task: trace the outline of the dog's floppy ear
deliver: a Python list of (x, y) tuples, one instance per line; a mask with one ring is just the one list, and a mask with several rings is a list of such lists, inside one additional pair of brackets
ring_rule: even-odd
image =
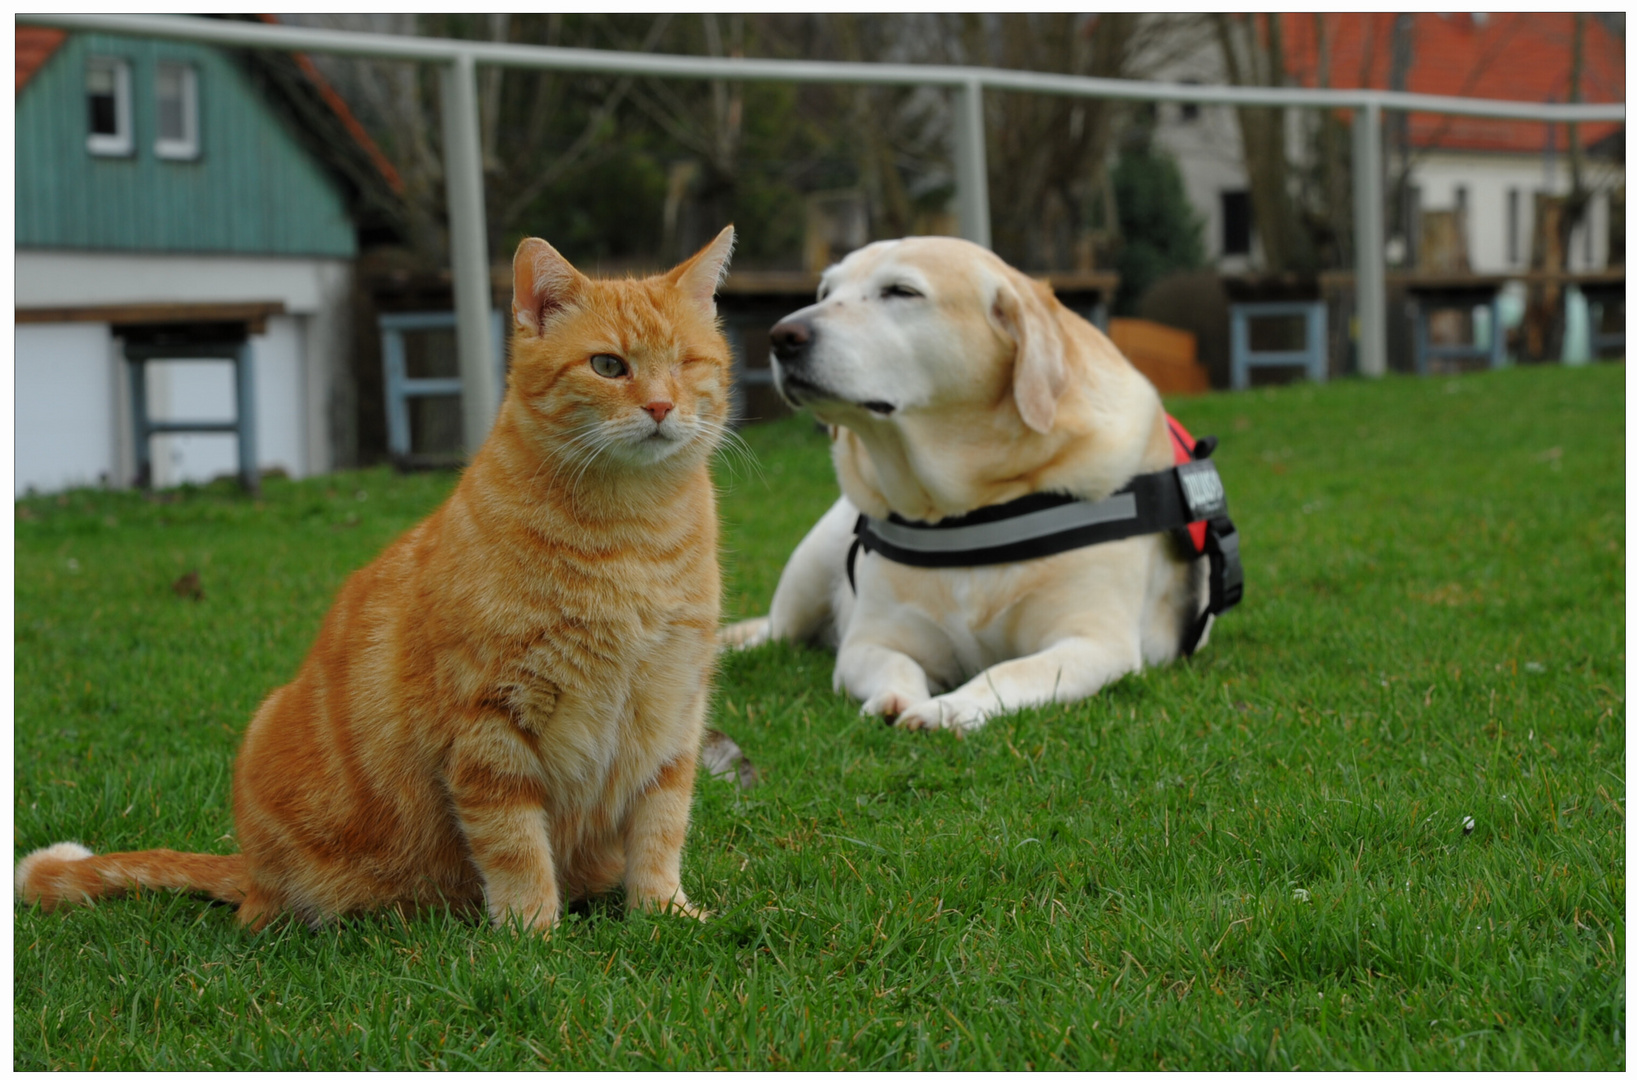
[(1051, 306), (1041, 294), (1041, 287), (1028, 280), (1016, 281), (1004, 279), (1000, 282), (991, 315), (1000, 327), (1015, 343), (1013, 393), (1019, 413), (1028, 427), (1043, 434), (1050, 430), (1054, 422), (1058, 398), (1066, 385), (1068, 374), (1062, 334)]
[(539, 334), (550, 315), (566, 306), (588, 281), (559, 253), (548, 243), (538, 238), (526, 238), (520, 244), (514, 258), (514, 288), (513, 313), (515, 322), (524, 330)]
[(703, 310), (707, 317), (714, 318), (716, 313), (715, 292), (725, 274), (735, 240), (735, 229), (729, 224), (708, 244), (688, 260), (670, 271), (667, 277), (674, 282), (688, 299)]

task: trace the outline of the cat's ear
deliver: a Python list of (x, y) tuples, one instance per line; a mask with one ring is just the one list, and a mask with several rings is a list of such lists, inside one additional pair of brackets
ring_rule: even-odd
[(708, 317), (714, 318), (716, 311), (714, 296), (717, 288), (725, 274), (735, 240), (735, 228), (730, 224), (720, 232), (717, 237), (688, 260), (672, 270), (667, 276), (689, 300), (704, 311)]
[(549, 244), (539, 238), (526, 238), (519, 244), (514, 260), (514, 288), (513, 313), (516, 324), (525, 331), (538, 334), (551, 314), (567, 305), (587, 282), (586, 278)]

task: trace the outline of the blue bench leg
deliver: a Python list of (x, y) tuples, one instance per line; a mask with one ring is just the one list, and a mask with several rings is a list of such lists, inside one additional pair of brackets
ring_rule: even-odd
[(1413, 305), (1412, 313), (1415, 365), (1416, 373), (1421, 376), (1428, 375), (1430, 366), (1429, 360), (1430, 340), (1427, 312), (1424, 304), (1418, 301)]
[(150, 420), (146, 392), (146, 365), (144, 360), (127, 360), (130, 379), (131, 402), (136, 474), (134, 478), (134, 485), (139, 488), (150, 488), (152, 484), (151, 441)]
[(245, 341), (238, 348), (234, 361), (238, 439), (239, 479), (244, 490), (252, 494), (259, 493), (259, 468), (257, 458), (255, 412), (254, 372), (250, 341)]
[(1248, 386), (1248, 320), (1243, 312), (1234, 311), (1231, 318), (1230, 337), (1231, 363), (1231, 381), (1234, 390), (1245, 390)]
[(1325, 383), (1328, 375), (1327, 322), (1327, 308), (1322, 302), (1312, 306), (1307, 315), (1306, 321), (1309, 361), (1308, 378), (1315, 383)]

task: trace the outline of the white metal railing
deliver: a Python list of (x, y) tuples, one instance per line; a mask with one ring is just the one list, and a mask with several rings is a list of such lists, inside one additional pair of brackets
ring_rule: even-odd
[(1360, 372), (1372, 376), (1386, 373), (1381, 114), (1388, 110), (1551, 122), (1625, 121), (1624, 105), (1564, 105), (1451, 97), (1366, 89), (1320, 89), (1182, 85), (965, 66), (696, 57), (523, 45), (312, 29), (175, 16), (34, 14), (17, 14), (17, 24), (184, 40), (232, 47), (315, 52), (441, 64), (444, 148), (459, 353), (467, 445), (474, 451), (492, 424), (498, 392), (491, 366), (488, 259), (475, 75), (476, 65), (692, 79), (942, 86), (957, 93), (955, 144), (956, 206), (962, 236), (987, 246), (990, 241), (982, 93), (987, 89), (1124, 100), (1345, 109), (1354, 111), (1353, 191)]

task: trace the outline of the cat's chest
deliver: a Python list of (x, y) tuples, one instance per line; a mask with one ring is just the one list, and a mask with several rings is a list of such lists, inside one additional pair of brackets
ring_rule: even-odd
[(521, 726), (543, 735), (581, 729), (610, 733), (632, 728), (660, 728), (672, 723), (673, 715), (699, 693), (710, 671), (715, 641), (709, 629), (715, 619), (697, 605), (674, 605), (604, 614), (600, 617), (557, 617), (545, 620), (537, 633), (528, 636), (505, 665), (500, 687)]
[(484, 697), (505, 702), (517, 725), (539, 737), (541, 753), (597, 760), (627, 753), (630, 741), (670, 743), (669, 731), (703, 694), (713, 662), (720, 599), (713, 532), (676, 520), (666, 543), (629, 544), (614, 550), (577, 545), (544, 546), (535, 557), (516, 560), (507, 573), (491, 562), (491, 643)]

